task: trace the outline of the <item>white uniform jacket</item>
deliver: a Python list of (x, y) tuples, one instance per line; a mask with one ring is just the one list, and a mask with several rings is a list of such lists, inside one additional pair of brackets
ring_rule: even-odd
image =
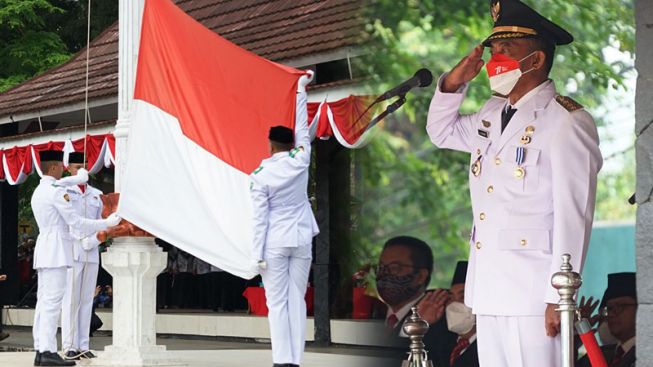
[(470, 243), (470, 255), (466, 287), (465, 302), (478, 315), (521, 316), (544, 315), (545, 303), (556, 303), (560, 300), (557, 292), (551, 285), (551, 276), (560, 269), (562, 254), (569, 253), (575, 271), (581, 272), (592, 225), (598, 172), (602, 164), (602, 158), (599, 150), (597, 130), (591, 115), (571, 99), (557, 96), (553, 81), (546, 81), (517, 102), (517, 110), (502, 135), (501, 130), (501, 114), (507, 103), (505, 98), (493, 97), (476, 113), (462, 116), (458, 111), (463, 101), (466, 89), (455, 93), (443, 93), (437, 88), (428, 113), (427, 131), (432, 142), (437, 146), (471, 153), (469, 173), (469, 183), (474, 220)]
[[(69, 195), (70, 201), (77, 214), (85, 218), (92, 219), (102, 219), (102, 215), (103, 205), (100, 197), (103, 193), (99, 190), (89, 185), (86, 186), (86, 189), (83, 194), (81, 190), (77, 185), (66, 187), (66, 193)], [(99, 254), (97, 246), (101, 243), (96, 236), (97, 232), (85, 233), (71, 227), (71, 234), (73, 238), (73, 259), (78, 262), (99, 263)], [(85, 250), (82, 246), (81, 239), (88, 238), (92, 246), (89, 250)]]
[(262, 255), (265, 248), (297, 247), (311, 243), (314, 236), (318, 234), (319, 230), (308, 199), (307, 192), (311, 154), (311, 146), (305, 113), (298, 113), (295, 134), (295, 144), (296, 148), (288, 152), (280, 152), (262, 161), (261, 165), (251, 175), (251, 195), (253, 204), (254, 224), (254, 240), (253, 255), (255, 259), (263, 259)]
[(70, 201), (70, 195), (66, 193), (65, 188), (55, 184), (55, 178), (45, 175), (42, 179), (32, 195), (31, 204), (35, 219), (39, 228), (39, 233), (36, 243), (34, 258), (34, 269), (44, 268), (71, 267), (73, 259), (72, 239), (69, 227), (84, 232), (95, 232), (106, 228), (105, 220), (94, 220), (86, 219), (76, 213)]

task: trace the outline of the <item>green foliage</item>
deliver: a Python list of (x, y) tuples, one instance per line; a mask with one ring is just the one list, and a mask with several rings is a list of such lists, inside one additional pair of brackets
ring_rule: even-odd
[(0, 92), (27, 79), (35, 74), (42, 72), (67, 60), (69, 55), (63, 42), (57, 34), (47, 29), (45, 18), (49, 15), (64, 12), (61, 8), (56, 7), (46, 0), (0, 0)]
[[(436, 271), (432, 285), (447, 286), (457, 259), (465, 258), (468, 252), (467, 240), (471, 222), (467, 177), (469, 169), (468, 154), (436, 149), (429, 141), (424, 128), (433, 87), (408, 96), (408, 103), (386, 123), (381, 134), (365, 149), (356, 152), (356, 162), (360, 171), (361, 184), (355, 201), (360, 203), (356, 240), (360, 262), (376, 261), (383, 242), (393, 235), (408, 234), (418, 236), (430, 243), (435, 253)], [(428, 67), (436, 78), (453, 67), (457, 62), (488, 36), (492, 26), (488, 0), (445, 1), (389, 0), (370, 0), (365, 10), (367, 21), (365, 39), (369, 47), (367, 56), (360, 58), (358, 67), (370, 76), (370, 93), (384, 91), (410, 76), (421, 67)], [(543, 14), (570, 31), (577, 40), (570, 45), (558, 48), (552, 75), (559, 91), (590, 107), (599, 105), (609, 89), (623, 86), (624, 75), (631, 69), (621, 62), (608, 59), (602, 50), (610, 46), (634, 55), (634, 17), (632, 0), (580, 0), (572, 2), (560, 0), (524, 0)], [(490, 95), (486, 72), (482, 72), (471, 84), (462, 112), (476, 111)], [(611, 183), (600, 183), (600, 190), (607, 190)]]
[(619, 159), (621, 168), (616, 170), (603, 169), (600, 173), (597, 188), (597, 196), (595, 214), (595, 221), (634, 221), (636, 214), (636, 206), (627, 203), (628, 198), (635, 192), (636, 174), (635, 156), (633, 147), (623, 152), (623, 156), (605, 157), (607, 162), (612, 159)]
[[(32, 77), (67, 61), (73, 53), (86, 46), (88, 1), (66, 0), (0, 0), (0, 93)], [(118, 1), (97, 1), (92, 3), (91, 28), (91, 36), (95, 37), (117, 19)]]
[[(32, 174), (27, 178), (25, 182), (18, 186), (18, 220), (20, 224), (29, 224), (33, 231), (37, 231), (38, 226), (37, 225), (32, 211), (31, 202), (31, 196), (41, 180), (37, 174)], [(38, 233), (34, 232), (28, 234), (34, 236)]]

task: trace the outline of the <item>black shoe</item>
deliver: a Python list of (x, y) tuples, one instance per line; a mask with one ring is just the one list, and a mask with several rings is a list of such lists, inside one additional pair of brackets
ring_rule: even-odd
[(41, 354), (41, 358), (39, 366), (75, 366), (75, 361), (69, 361), (63, 360), (59, 354), (47, 351), (42, 353)]
[(41, 360), (41, 353), (37, 351), (36, 350), (36, 355), (34, 361), (34, 366), (40, 366)]
[(275, 363), (274, 362), (273, 367), (286, 367), (290, 365), (288, 364), (279, 364)]
[(10, 335), (9, 333), (5, 332), (0, 332), (0, 341), (1, 341), (8, 338)]
[(81, 358), (85, 359), (89, 359), (96, 358), (97, 356), (93, 354), (90, 350), (86, 350), (88, 351), (81, 352)]
[(65, 353), (64, 358), (66, 360), (78, 360), (80, 359), (79, 352), (74, 350), (69, 350)]

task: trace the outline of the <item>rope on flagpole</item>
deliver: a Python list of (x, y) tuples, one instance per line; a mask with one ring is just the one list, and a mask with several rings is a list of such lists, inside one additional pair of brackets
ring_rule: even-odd
[[(83, 167), (88, 170), (87, 163), (88, 124), (89, 116), (88, 100), (89, 90), (90, 49), (91, 17), (91, 0), (88, 0), (87, 7), (87, 33), (86, 56), (85, 85), (84, 116), (84, 134), (83, 157)], [(81, 281), (79, 295), (74, 294), (76, 282), (74, 268), (72, 273), (71, 308), (70, 322), (73, 326), (69, 329), (72, 332), (71, 341), (74, 345), (76, 337), (79, 337), (79, 330), (77, 330), (79, 325), (79, 311), (81, 307), (83, 287), (85, 282), (88, 259), (88, 251), (84, 251), (84, 263), (82, 268)], [(84, 218), (87, 218), (87, 196), (84, 191), (83, 196)], [(76, 359), (82, 356), (86, 351), (76, 350), (77, 354), (69, 359)], [(81, 349), (81, 345), (77, 345), (77, 348)], [(77, 296), (77, 302), (75, 302), (75, 296)], [(70, 248), (72, 252), (74, 246)], [(62, 339), (65, 337), (62, 334)]]

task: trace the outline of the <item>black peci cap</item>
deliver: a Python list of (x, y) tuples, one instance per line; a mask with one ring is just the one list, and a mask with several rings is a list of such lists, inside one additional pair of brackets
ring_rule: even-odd
[(63, 162), (64, 153), (63, 151), (49, 150), (44, 150), (39, 152), (39, 158), (41, 162), (55, 161), (59, 162)]
[(511, 38), (540, 38), (557, 45), (565, 45), (573, 42), (573, 36), (564, 29), (544, 17), (524, 3), (518, 0), (491, 0), (490, 5), (491, 15), (494, 22), (492, 33), (483, 43), (484, 46), (489, 47), (492, 40)]
[(71, 152), (69, 155), (68, 163), (70, 164), (72, 163), (79, 164), (83, 164), (84, 162), (84, 154), (81, 152)]
[(632, 272), (623, 272), (617, 273), (608, 274), (608, 284), (601, 302), (601, 307), (607, 304), (609, 300), (620, 297), (632, 297), (637, 301), (636, 282), (636, 273)]
[(466, 275), (468, 267), (468, 261), (458, 261), (452, 280), (451, 284), (452, 286), (456, 284), (464, 284), (466, 280)]
[(293, 130), (287, 127), (283, 126), (275, 126), (270, 128), (269, 135), (269, 140), (282, 144), (292, 144), (294, 141), (294, 135)]

